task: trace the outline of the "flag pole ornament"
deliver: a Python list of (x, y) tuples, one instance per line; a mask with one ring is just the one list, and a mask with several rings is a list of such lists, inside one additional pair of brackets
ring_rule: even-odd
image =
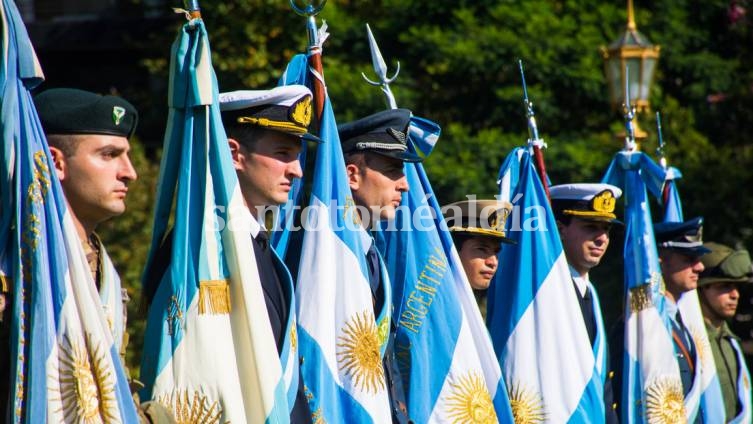
[(368, 23), (366, 25), (367, 32), (373, 67), (378, 79), (377, 81), (373, 81), (368, 78), (365, 73), (362, 73), (362, 77), (371, 85), (380, 87), (384, 94), (387, 102), (388, 109), (397, 109), (397, 104), (394, 96), (390, 88), (390, 84), (395, 81), (400, 71), (400, 62), (397, 60), (396, 71), (392, 77), (387, 77), (387, 66), (384, 60)]
[[(395, 277), (392, 301), (395, 307), (395, 352), (406, 399), (408, 417), (415, 422), (490, 422), (513, 423), (513, 418), (501, 369), (466, 276), (429, 180), (420, 161), (406, 161), (404, 168), (410, 191), (402, 196), (401, 205), (394, 221), (397, 229), (408, 225), (421, 225), (421, 230), (411, 227), (411, 231), (386, 231), (383, 227), (376, 235), (379, 250), (384, 253), (389, 275)], [(410, 115), (407, 133), (407, 153), (421, 159), (429, 155), (435, 146), (441, 131), (436, 122)], [(387, 78), (387, 69), (373, 35), (367, 25), (373, 68), (379, 79), (381, 87), (390, 111), (398, 113), (397, 104), (388, 85), (397, 77), (399, 69), (392, 78)], [(505, 217), (504, 206), (495, 205), (486, 224), (495, 237), (503, 235)], [(427, 206), (433, 213), (419, 224), (410, 219)]]
[(529, 100), (522, 60), (518, 60), (524, 97), (523, 102), (526, 109), (526, 113), (529, 133), (528, 146), (532, 149), (534, 156), (534, 162), (536, 166), (537, 172), (542, 181), (544, 190), (548, 198), (550, 197), (549, 188), (549, 182), (544, 161), (542, 149), (547, 147), (545, 142), (539, 136), (533, 108), (533, 103)]
[(623, 108), (626, 132), (623, 151), (630, 152), (637, 151), (638, 147), (635, 138), (635, 126), (634, 122), (636, 109), (631, 103), (630, 99), (629, 74), (629, 67), (625, 66), (625, 103), (623, 104)]

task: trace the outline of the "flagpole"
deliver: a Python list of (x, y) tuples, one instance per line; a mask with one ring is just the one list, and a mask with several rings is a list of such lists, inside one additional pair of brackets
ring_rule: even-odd
[(548, 200), (550, 197), (548, 181), (545, 164), (543, 156), (542, 147), (547, 147), (543, 140), (539, 136), (532, 102), (529, 100), (522, 60), (519, 60), (519, 66), (522, 82), (524, 97), (523, 102), (526, 109), (526, 114), (528, 122), (529, 138), (528, 143), (533, 149), (534, 162)]
[[(662, 131), (660, 112), (658, 110), (656, 113), (658, 144), (656, 151), (660, 164), (666, 172), (668, 168), (668, 163), (665, 152), (665, 148), (666, 144), (663, 138)], [(662, 193), (662, 203), (666, 211), (669, 199), (670, 193), (670, 185), (665, 183)]]
[(322, 51), (321, 46), (324, 40), (320, 40), (319, 31), (316, 24), (316, 17), (326, 4), (326, 0), (307, 0), (303, 6), (297, 4), (302, 0), (290, 0), (291, 6), (296, 13), (307, 18), (307, 30), (309, 43), (308, 50), (308, 58), (310, 70), (314, 80), (312, 84), (315, 105), (316, 121), (315, 119), (317, 129), (322, 116), (326, 91), (326, 87), (324, 82), (323, 69), (321, 54)]

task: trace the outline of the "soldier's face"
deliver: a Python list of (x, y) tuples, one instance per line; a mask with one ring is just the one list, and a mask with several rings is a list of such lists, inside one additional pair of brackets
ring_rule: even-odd
[(59, 150), (53, 147), (50, 148), (59, 178), (67, 201), (75, 217), (87, 228), (93, 229), (99, 223), (124, 212), (129, 183), (138, 177), (128, 155), (130, 147), (126, 137), (105, 135), (72, 135), (75, 146), (73, 154), (66, 156)]
[(459, 254), (463, 267), (472, 288), (479, 290), (484, 290), (488, 288), (497, 269), (498, 265), (498, 261), (497, 256), (500, 250), (501, 246), (499, 241), (488, 237), (471, 237), (462, 244)]
[(688, 255), (670, 250), (666, 250), (661, 254), (660, 263), (662, 274), (667, 290), (674, 295), (675, 301), (679, 300), (680, 295), (685, 292), (696, 289), (698, 284), (699, 274), (704, 270), (704, 266), (701, 261), (699, 256)]
[(699, 290), (702, 299), (701, 303), (704, 315), (714, 315), (714, 318), (724, 320), (731, 319), (735, 314), (740, 296), (738, 289), (737, 284), (728, 282), (720, 282), (705, 286)]
[(396, 209), (400, 204), (403, 193), (408, 191), (409, 187), (404, 171), (404, 163), (400, 160), (376, 154), (371, 154), (364, 165), (348, 164), (347, 168), (350, 185), (356, 204), (369, 213), (369, 217), (361, 216), (362, 220), (372, 222), (377, 219), (394, 219)]
[[(244, 197), (249, 207), (262, 207), (282, 204), (286, 202), (294, 180), (302, 177), (303, 173), (298, 157), (302, 147), (300, 138), (278, 132), (268, 131), (264, 136), (257, 140), (253, 148), (236, 145), (236, 151), (232, 151), (235, 167)], [(233, 150), (231, 139), (231, 151)]]
[(568, 226), (558, 222), (558, 226), (565, 253), (569, 264), (577, 271), (582, 274), (586, 273), (592, 268), (599, 264), (607, 249), (610, 241), (609, 234), (611, 228), (611, 224), (607, 222), (584, 220), (573, 216)]

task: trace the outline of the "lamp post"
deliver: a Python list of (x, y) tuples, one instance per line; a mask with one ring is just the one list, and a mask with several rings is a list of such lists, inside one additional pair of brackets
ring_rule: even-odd
[[(621, 111), (626, 107), (634, 107), (638, 113), (649, 111), (649, 95), (655, 69), (660, 53), (660, 46), (652, 45), (645, 36), (638, 31), (634, 20), (633, 1), (627, 0), (627, 25), (625, 31), (613, 42), (607, 47), (601, 48), (609, 90), (612, 108)], [(635, 139), (642, 139), (647, 136), (646, 132), (639, 128), (636, 120), (635, 127)], [(630, 91), (628, 97), (633, 105), (624, 105), (625, 97), (626, 78), (630, 78), (627, 84)]]

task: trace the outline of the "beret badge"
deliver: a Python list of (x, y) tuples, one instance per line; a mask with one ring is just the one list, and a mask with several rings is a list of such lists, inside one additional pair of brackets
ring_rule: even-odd
[(126, 112), (125, 108), (124, 108), (120, 106), (114, 106), (112, 112), (112, 116), (113, 122), (117, 127), (121, 123), (124, 116), (125, 116)]

